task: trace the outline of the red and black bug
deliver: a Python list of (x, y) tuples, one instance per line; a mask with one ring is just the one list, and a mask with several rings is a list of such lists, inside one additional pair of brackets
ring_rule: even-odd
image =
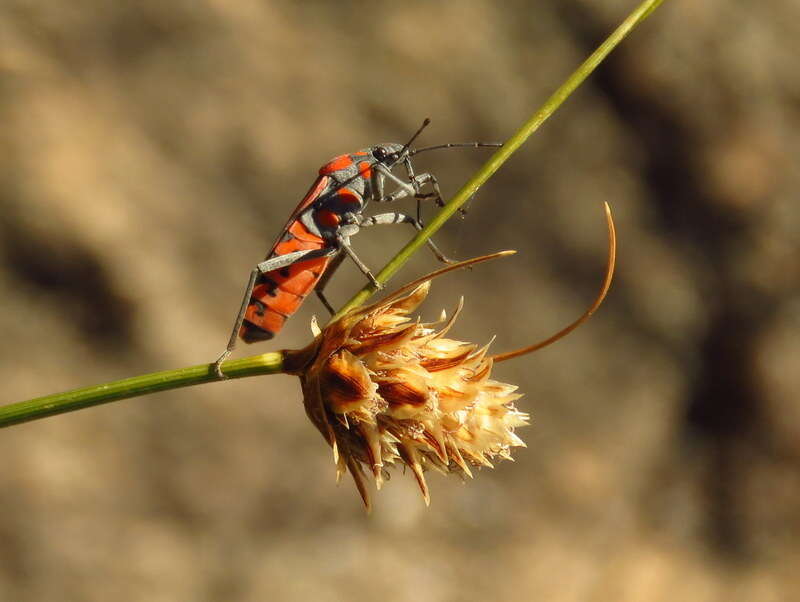
[[(252, 270), (245, 293), (227, 348), (213, 365), (218, 377), (224, 377), (220, 366), (234, 348), (238, 337), (249, 343), (273, 338), (313, 289), (330, 313), (335, 313), (322, 292), (324, 287), (345, 256), (350, 258), (373, 284), (380, 288), (372, 273), (350, 247), (350, 238), (362, 228), (377, 225), (406, 223), (421, 230), (420, 202), (432, 199), (438, 206), (443, 204), (437, 180), (431, 173), (415, 174), (409, 157), (422, 151), (461, 146), (500, 146), (486, 143), (446, 144), (413, 150), (409, 146), (429, 123), (427, 118), (407, 144), (385, 143), (336, 157), (321, 167), (317, 178), (305, 196), (292, 213), (266, 258)], [(390, 202), (413, 195), (417, 200), (417, 217), (397, 212), (382, 213), (366, 218), (361, 214), (368, 202)], [(392, 168), (402, 164), (409, 178), (405, 181), (392, 174)], [(441, 261), (449, 261), (429, 239), (426, 243)], [(385, 191), (387, 179), (397, 187), (389, 195)], [(430, 186), (430, 192), (422, 192), (425, 186)]]

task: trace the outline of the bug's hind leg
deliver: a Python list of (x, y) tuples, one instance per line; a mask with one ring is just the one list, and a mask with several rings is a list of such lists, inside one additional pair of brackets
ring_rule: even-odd
[(339, 267), (346, 256), (340, 251), (333, 257), (325, 271), (315, 287), (315, 293), (327, 310), (333, 315), (336, 313), (324, 294), (323, 292), (329, 281), (338, 267)]
[[(422, 225), (420, 221), (409, 215), (397, 212), (390, 212), (372, 216), (362, 220), (360, 225), (363, 227), (378, 225), (387, 225), (405, 223), (412, 225), (418, 231), (422, 231)], [(426, 243), (438, 260), (444, 263), (455, 263), (455, 261), (445, 256), (434, 242), (429, 238)]]
[(281, 268), (287, 267), (298, 262), (328, 255), (336, 251), (326, 248), (322, 249), (302, 250), (272, 257), (258, 264), (251, 272), (245, 291), (226, 349), (211, 366), (215, 374), (220, 380), (227, 378), (222, 371), (221, 366), (235, 348), (237, 341), (252, 294), (256, 282), (259, 276)]
[(245, 314), (251, 297), (256, 280), (261, 272), (256, 266), (251, 272), (242, 302), (234, 324), (226, 349), (217, 359), (213, 364), (213, 369), (217, 377), (221, 380), (227, 378), (221, 370), (221, 364), (225, 361), (235, 348), (239, 333), (243, 323)]

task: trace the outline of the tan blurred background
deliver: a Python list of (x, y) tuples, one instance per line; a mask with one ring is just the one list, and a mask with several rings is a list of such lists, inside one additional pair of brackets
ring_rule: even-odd
[[(519, 256), (440, 280), (424, 310), (429, 319), (464, 293), (467, 307), (454, 335), (505, 350), (545, 337), (580, 314), (600, 283), (606, 248), (601, 202), (612, 202), (619, 230), (619, 270), (610, 298), (592, 321), (558, 346), (496, 368), (498, 378), (519, 384), (535, 422), (519, 432), (529, 447), (468, 484), (432, 475), (432, 506), (426, 510), (409, 475), (395, 474), (366, 517), (349, 480), (336, 488), (330, 450), (304, 416), (297, 381), (287, 376), (222, 383), (131, 400), (12, 428), (0, 432), (0, 601), (482, 600), (615, 601), (789, 600), (800, 591), (800, 406), (798, 261), (800, 118), (800, 11), (795, 0), (760, 3), (672, 0), (661, 7), (478, 195), (466, 219), (452, 221), (437, 238), (446, 252), (462, 258), (512, 246)], [(632, 0), (590, 0), (429, 2), (102, 1), (4, 0), (0, 7), (0, 262), (3, 403), (152, 371), (211, 361), (223, 349), (246, 277), (327, 158), (379, 142), (405, 140), (427, 115), (433, 120), (422, 142), (503, 140), (528, 116), (635, 4)], [(479, 166), (487, 152), (460, 150), (420, 155), (417, 168), (434, 171), (449, 195)], [(401, 229), (364, 232), (354, 240), (358, 252), (377, 268), (409, 235)], [(311, 297), (277, 342), (239, 350), (239, 355), (307, 342), (311, 315), (325, 312)], [(332, 301), (342, 304), (363, 280), (347, 265), (329, 288)], [(394, 282), (405, 281), (434, 267), (431, 256), (422, 252)]]

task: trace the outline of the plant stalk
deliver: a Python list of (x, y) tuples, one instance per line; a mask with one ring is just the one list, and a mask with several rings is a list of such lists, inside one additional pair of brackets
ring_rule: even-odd
[[(152, 373), (103, 384), (37, 398), (0, 407), (0, 428), (6, 427), (42, 418), (155, 392), (191, 386), (219, 380), (209, 363), (195, 366)], [(280, 373), (284, 372), (284, 363), (285, 351), (267, 353), (238, 360), (231, 360), (223, 364), (225, 373), (229, 378), (241, 378), (249, 376)]]

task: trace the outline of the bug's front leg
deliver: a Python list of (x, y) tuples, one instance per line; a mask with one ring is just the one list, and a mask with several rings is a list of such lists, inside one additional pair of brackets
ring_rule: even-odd
[[(438, 181), (434, 175), (429, 173), (423, 173), (415, 176), (410, 160), (406, 159), (404, 165), (409, 176), (409, 182), (404, 182), (392, 174), (391, 171), (384, 167), (380, 172), (388, 178), (398, 184), (398, 188), (392, 193), (383, 197), (383, 190), (380, 189), (380, 198), (375, 199), (379, 202), (393, 202), (407, 196), (414, 196), (417, 202), (417, 222), (422, 223), (421, 201), (432, 199), (439, 208), (444, 205)], [(422, 193), (422, 187), (427, 184), (430, 184), (434, 192), (426, 193)]]
[[(417, 200), (417, 220), (422, 224), (421, 205), (421, 200), (433, 199), (437, 207), (443, 207), (445, 204), (441, 192), (437, 178), (431, 173), (426, 173), (415, 175), (410, 158), (406, 157), (403, 162), (409, 177), (409, 180), (415, 190), (415, 197)], [(431, 185), (434, 192), (425, 194), (421, 192), (421, 187), (427, 183)], [(457, 210), (462, 218), (466, 215), (467, 209), (462, 206)]]
[[(417, 191), (413, 184), (402, 180), (392, 173), (391, 169), (381, 164), (378, 164), (374, 167), (376, 180), (375, 193), (372, 199), (377, 202), (392, 202), (406, 197), (415, 195)], [(399, 187), (394, 192), (388, 195), (384, 194), (384, 179), (389, 179)]]
[[(437, 207), (444, 207), (445, 203), (442, 197), (441, 192), (437, 178), (432, 173), (423, 173), (414, 177), (413, 181), (415, 188), (415, 197), (417, 201), (417, 220), (422, 224), (421, 201), (424, 200), (433, 199)], [(428, 193), (422, 193), (421, 190), (424, 184), (430, 184), (434, 192)]]
[[(444, 205), (436, 178), (431, 174), (426, 173), (422, 174), (418, 177), (415, 175), (412, 163), (410, 157), (406, 156), (403, 161), (408, 177), (410, 183), (414, 189), (417, 207), (416, 211), (418, 223), (422, 224), (422, 200), (429, 198), (434, 198), (437, 206), (441, 207)], [(434, 194), (423, 195), (421, 192), (422, 185), (427, 181), (431, 181), (434, 189)]]
[[(417, 200), (417, 218), (422, 224), (421, 213), (421, 200), (433, 199), (437, 207), (444, 207), (445, 203), (443, 199), (437, 178), (432, 173), (424, 173), (415, 176), (414, 182), (418, 185), (418, 191), (424, 184), (430, 184), (433, 192), (429, 193), (424, 193), (418, 192), (415, 196)], [(459, 216), (463, 218), (467, 213), (467, 209), (463, 206), (458, 209)], [(471, 201), (474, 196), (473, 194), (468, 201)]]
[[(400, 180), (385, 167), (381, 166), (375, 170), (399, 184), (399, 188), (387, 196), (383, 197), (383, 180), (379, 180), (378, 185), (375, 189), (378, 195), (377, 202), (391, 202), (405, 197), (413, 193), (417, 200), (417, 218), (396, 212), (376, 215), (369, 218), (358, 218), (357, 223), (363, 226), (382, 225), (400, 223), (409, 223), (418, 230), (422, 230), (423, 224), (421, 217), (421, 200), (430, 198), (434, 198), (438, 206), (444, 206), (436, 177), (426, 172), (415, 176), (409, 160), (405, 164), (410, 176), (413, 185)], [(432, 240), (428, 239), (426, 243), (440, 261), (447, 263), (454, 263), (455, 261), (445, 256)], [(429, 182), (434, 189), (433, 193), (424, 194), (420, 192), (421, 186)]]
[(327, 310), (333, 315), (336, 313), (324, 294), (324, 290), (333, 275), (341, 264), (345, 257), (344, 253), (340, 251), (332, 258), (327, 268), (317, 283), (315, 290), (316, 295)]

